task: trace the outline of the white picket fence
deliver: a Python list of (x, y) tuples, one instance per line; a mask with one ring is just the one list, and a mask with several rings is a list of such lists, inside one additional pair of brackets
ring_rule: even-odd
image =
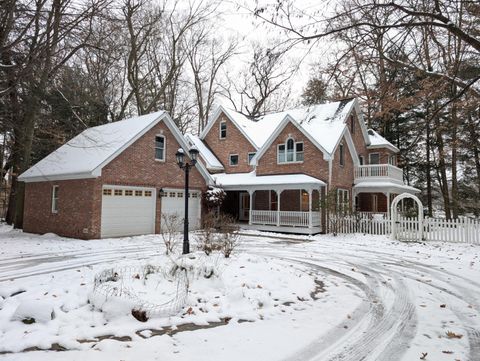
[[(420, 225), (417, 217), (405, 217), (399, 216), (395, 221), (395, 238), (400, 240), (411, 241), (433, 241), (460, 242), (480, 245), (480, 220), (470, 219), (466, 218), (449, 220), (436, 218), (427, 218), (423, 220), (422, 229), (420, 233)], [(392, 224), (390, 218), (376, 218), (361, 216), (346, 216), (342, 217), (334, 216), (330, 216), (328, 224), (329, 228), (328, 232), (341, 234), (358, 233), (377, 235), (388, 235), (392, 233)]]
[(387, 218), (375, 218), (363, 216), (329, 216), (329, 232), (332, 233), (346, 234), (353, 233), (360, 233), (378, 235), (390, 234), (391, 230), (391, 221)]
[(466, 218), (449, 220), (432, 218), (428, 218), (424, 220), (424, 239), (427, 240), (438, 241), (461, 242), (475, 244), (480, 244), (480, 220), (474, 220)]

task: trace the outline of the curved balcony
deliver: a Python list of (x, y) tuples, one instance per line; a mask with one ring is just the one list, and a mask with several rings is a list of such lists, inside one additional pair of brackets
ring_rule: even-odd
[(393, 165), (389, 164), (376, 164), (374, 165), (366, 165), (356, 166), (354, 170), (354, 178), (355, 184), (362, 182), (369, 181), (388, 180), (403, 184), (403, 170)]

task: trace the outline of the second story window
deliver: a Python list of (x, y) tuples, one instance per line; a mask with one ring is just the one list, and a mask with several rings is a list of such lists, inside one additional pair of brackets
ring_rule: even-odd
[(380, 154), (378, 153), (371, 153), (369, 156), (369, 164), (374, 165), (376, 164), (380, 164)]
[(291, 137), (285, 142), (287, 143), (277, 145), (277, 162), (280, 163), (303, 162), (304, 158), (304, 151), (303, 142), (295, 142)]
[(344, 166), (345, 162), (344, 155), (344, 144), (340, 144), (339, 147), (339, 161), (341, 166)]
[(229, 162), (230, 166), (236, 166), (238, 165), (239, 157), (237, 154), (231, 154), (229, 158)]
[(351, 130), (351, 134), (355, 134), (355, 119), (353, 115), (351, 115), (350, 118), (350, 124)]
[(227, 123), (225, 121), (221, 121), (223, 122), (220, 122), (220, 139), (225, 139), (227, 135)]
[(364, 156), (363, 155), (359, 155), (359, 161), (360, 165), (364, 165), (365, 164), (364, 160)]
[(165, 137), (160, 135), (157, 135), (155, 138), (155, 158), (156, 160), (165, 161)]

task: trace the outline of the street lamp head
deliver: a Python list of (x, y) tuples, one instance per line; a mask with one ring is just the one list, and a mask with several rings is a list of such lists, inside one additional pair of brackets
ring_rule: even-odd
[(185, 154), (183, 150), (184, 149), (179, 148), (177, 152), (176, 153), (176, 157), (177, 163), (181, 169), (184, 165)]
[(197, 158), (199, 153), (199, 150), (197, 148), (193, 147), (189, 150), (190, 157), (193, 165), (197, 162)]

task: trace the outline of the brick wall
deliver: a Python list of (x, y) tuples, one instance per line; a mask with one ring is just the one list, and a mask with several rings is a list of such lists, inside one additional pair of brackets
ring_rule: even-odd
[[(102, 188), (103, 184), (116, 185), (152, 187), (157, 189), (164, 188), (184, 188), (184, 173), (176, 163), (175, 153), (180, 146), (166, 125), (160, 122), (103, 168), (101, 177), (89, 180), (73, 180), (53, 182), (26, 183), (24, 231), (35, 233), (53, 232), (63, 236), (82, 238), (99, 238), (101, 226), (101, 210)], [(155, 138), (156, 134), (163, 134), (166, 139), (166, 158), (165, 162), (155, 160)], [(192, 169), (189, 177), (191, 189), (206, 190), (206, 182), (197, 169)], [(51, 214), (51, 189), (54, 184), (59, 186), (59, 214)], [(161, 199), (157, 198), (156, 227), (156, 233), (160, 231), (161, 207)], [(83, 233), (83, 229), (88, 229), (88, 233)]]
[[(248, 152), (256, 152), (255, 148), (245, 137), (241, 132), (228, 118), (225, 114), (221, 113), (204, 139), (205, 143), (213, 152), (224, 167), (226, 173), (244, 173), (252, 171), (253, 167), (248, 164)], [(225, 139), (220, 139), (220, 121), (226, 121), (227, 125), (227, 135)], [(229, 158), (230, 154), (238, 154), (239, 158), (238, 166), (230, 166)]]
[(359, 156), (363, 156), (365, 161), (364, 165), (368, 163), (368, 155), (369, 151), (367, 149), (361, 127), (359, 119), (355, 111), (353, 111), (352, 116), (354, 117), (355, 123), (354, 133), (352, 133), (351, 128), (350, 117), (347, 121), (348, 127), (356, 150)]
[(259, 190), (254, 193), (254, 205), (253, 209), (256, 210), (270, 210), (270, 197), (269, 195), (270, 191), (266, 190)]
[[(290, 123), (285, 126), (285, 127), (269, 148), (266, 151), (260, 159), (257, 165), (257, 175), (290, 174), (299, 173), (306, 174), (326, 182), (328, 181), (328, 162), (323, 159), (323, 154), (314, 144), (309, 141), (297, 127)], [(277, 145), (285, 143), (290, 135), (296, 142), (303, 141), (304, 145), (304, 161), (300, 163), (291, 163), (277, 164)]]
[[(99, 234), (97, 229), (93, 222), (96, 216), (95, 204), (93, 196), (98, 183), (97, 179), (83, 179), (81, 180), (71, 180), (44, 182), (26, 183), (25, 190), (24, 222), (23, 227), (25, 232), (36, 233), (55, 233), (62, 236), (79, 238), (81, 239), (98, 238)], [(58, 213), (52, 213), (52, 189), (54, 185), (59, 186), (58, 191)]]
[[(380, 159), (379, 163), (382, 164), (388, 164), (389, 162), (389, 158), (391, 155), (395, 155), (396, 153), (386, 148), (378, 148), (376, 149), (370, 149), (368, 150), (368, 154), (377, 153), (379, 153), (379, 157)], [(366, 161), (369, 162), (368, 158)]]

